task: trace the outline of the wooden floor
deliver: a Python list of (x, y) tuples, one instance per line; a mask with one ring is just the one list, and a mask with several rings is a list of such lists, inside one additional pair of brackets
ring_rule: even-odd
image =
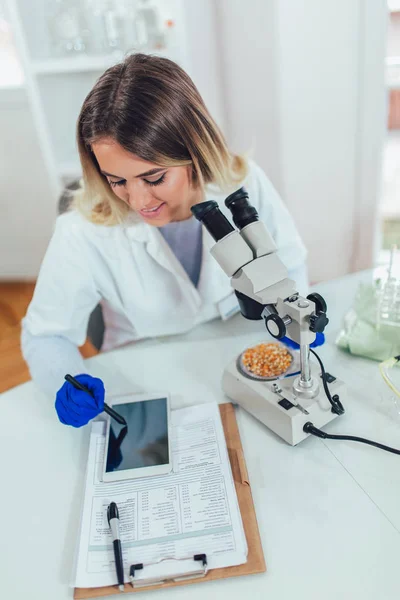
[[(20, 322), (25, 314), (33, 293), (34, 287), (34, 283), (30, 282), (0, 282), (0, 393), (30, 379), (29, 372), (20, 350)], [(80, 350), (83, 356), (88, 357), (97, 354), (97, 351), (88, 340)]]

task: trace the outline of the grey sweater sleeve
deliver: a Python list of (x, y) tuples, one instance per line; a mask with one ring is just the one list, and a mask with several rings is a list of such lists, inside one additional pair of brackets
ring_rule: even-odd
[(29, 333), (23, 323), (22, 326), (21, 343), (22, 353), (24, 358), (28, 365), (32, 379), (39, 388), (46, 394), (54, 399), (59, 388), (63, 385), (65, 374), (69, 373), (74, 376), (83, 373), (88, 372), (83, 359), (76, 345), (65, 337), (52, 335), (46, 336), (36, 336)]

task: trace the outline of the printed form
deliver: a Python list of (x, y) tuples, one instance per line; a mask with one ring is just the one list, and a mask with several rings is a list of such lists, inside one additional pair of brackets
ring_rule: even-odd
[(171, 412), (173, 471), (168, 475), (105, 483), (101, 481), (105, 448), (105, 422), (93, 422), (90, 442), (84, 503), (74, 585), (78, 587), (98, 587), (117, 584), (112, 542), (106, 514), (109, 503), (115, 501), (119, 509), (121, 542), (123, 551), (125, 581), (129, 582), (129, 569), (132, 564), (142, 563), (157, 574), (157, 563), (166, 559), (187, 559), (202, 553), (206, 554), (209, 569), (238, 565), (246, 562), (247, 547), (218, 406), (215, 402), (176, 410)]

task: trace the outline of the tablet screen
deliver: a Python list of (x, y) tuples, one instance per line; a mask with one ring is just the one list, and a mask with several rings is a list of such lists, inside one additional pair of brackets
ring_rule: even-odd
[(114, 409), (125, 419), (127, 426), (123, 426), (110, 419), (107, 453), (106, 472), (119, 471), (168, 464), (169, 460), (168, 427), (167, 398), (161, 398), (114, 405)]

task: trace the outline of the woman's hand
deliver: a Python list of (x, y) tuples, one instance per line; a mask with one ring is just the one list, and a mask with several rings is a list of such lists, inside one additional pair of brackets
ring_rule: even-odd
[(75, 427), (80, 427), (86, 424), (104, 410), (104, 400), (105, 392), (104, 385), (101, 379), (93, 377), (87, 374), (76, 375), (76, 379), (88, 389), (92, 393), (88, 393), (77, 389), (70, 383), (66, 380), (57, 393), (55, 403), (55, 408), (61, 423)]

